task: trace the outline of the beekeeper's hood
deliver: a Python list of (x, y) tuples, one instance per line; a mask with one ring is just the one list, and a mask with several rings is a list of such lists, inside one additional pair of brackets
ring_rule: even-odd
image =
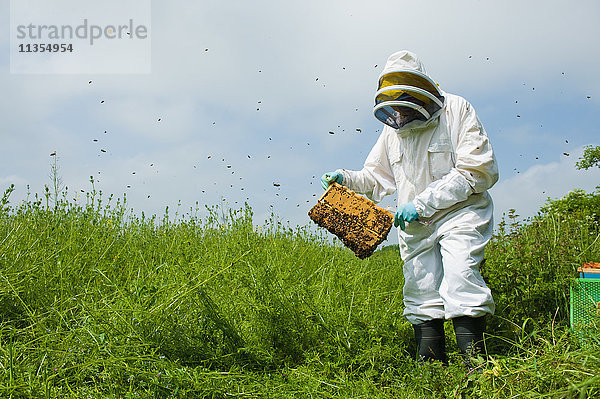
[(375, 96), (375, 106), (373, 112), (377, 119), (395, 129), (419, 127), (427, 124), (438, 116), (444, 104), (444, 97), (438, 87), (426, 73), (424, 66), (414, 53), (404, 50), (391, 54), (378, 81), (378, 89)]

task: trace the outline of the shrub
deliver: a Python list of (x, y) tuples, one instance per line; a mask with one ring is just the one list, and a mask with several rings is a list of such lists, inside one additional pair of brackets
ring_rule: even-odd
[(497, 304), (496, 318), (492, 318), (491, 330), (498, 334), (519, 331), (525, 322), (532, 322), (530, 328), (538, 328), (549, 323), (567, 325), (569, 320), (569, 289), (573, 278), (577, 277), (577, 269), (583, 262), (600, 260), (600, 248), (598, 216), (600, 212), (600, 191), (588, 194), (580, 190), (575, 190), (562, 198), (548, 201), (536, 216), (521, 223), (516, 221), (518, 217), (514, 211), (509, 212), (508, 221), (503, 219), (496, 234), (487, 248), (487, 260), (481, 271), (488, 281)]

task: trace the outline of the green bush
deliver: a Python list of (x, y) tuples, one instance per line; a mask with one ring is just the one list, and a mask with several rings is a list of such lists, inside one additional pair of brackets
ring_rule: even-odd
[(588, 194), (580, 190), (576, 190), (559, 199), (548, 200), (538, 215), (522, 223), (516, 221), (518, 216), (512, 210), (508, 216), (508, 222), (503, 219), (496, 234), (487, 249), (486, 255), (487, 259), (482, 271), (488, 281), (497, 304), (497, 317), (493, 318), (492, 331), (498, 334), (520, 331), (524, 323), (530, 322), (530, 328), (539, 328), (550, 323), (569, 324), (569, 288), (573, 278), (578, 277), (577, 268), (585, 262), (600, 260), (600, 248), (598, 216), (600, 212), (600, 191)]
[(585, 147), (583, 156), (577, 161), (575, 165), (577, 169), (588, 169), (594, 167), (600, 167), (600, 146), (595, 146), (589, 145)]

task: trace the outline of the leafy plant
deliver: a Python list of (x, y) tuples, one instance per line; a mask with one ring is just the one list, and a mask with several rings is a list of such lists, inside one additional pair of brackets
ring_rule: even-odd
[(516, 330), (529, 319), (532, 330), (551, 323), (568, 324), (569, 290), (573, 278), (577, 277), (577, 269), (583, 262), (596, 261), (600, 258), (600, 229), (598, 219), (600, 212), (600, 191), (588, 194), (580, 190), (576, 190), (559, 199), (548, 200), (545, 206), (541, 208), (540, 213), (523, 224), (516, 221), (517, 217), (513, 210), (508, 216), (510, 222), (502, 221), (496, 234), (487, 249), (487, 257), (483, 272), (489, 283), (497, 303), (497, 317), (492, 325), (494, 332), (499, 334)]
[(585, 147), (583, 156), (577, 161), (576, 166), (577, 169), (584, 169), (586, 170), (590, 168), (595, 166), (600, 168), (600, 146), (593, 146), (589, 145)]

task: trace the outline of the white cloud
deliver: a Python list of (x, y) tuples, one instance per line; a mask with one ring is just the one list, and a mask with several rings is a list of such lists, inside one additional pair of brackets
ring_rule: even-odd
[(600, 185), (600, 167), (587, 170), (579, 170), (575, 169), (575, 163), (583, 153), (583, 149), (579, 148), (568, 156), (563, 156), (559, 161), (546, 164), (533, 166), (524, 172), (512, 177), (498, 182), (490, 191), (494, 201), (496, 222), (500, 221), (503, 213), (507, 213), (509, 209), (515, 209), (517, 214), (524, 218), (536, 215), (540, 207), (545, 204), (548, 198), (554, 199), (562, 197), (574, 189), (582, 189), (589, 192), (594, 191), (596, 187)]
[(24, 185), (27, 183), (24, 179), (17, 175), (10, 175), (8, 176), (0, 177), (0, 187), (8, 187), (12, 184), (19, 185)]

